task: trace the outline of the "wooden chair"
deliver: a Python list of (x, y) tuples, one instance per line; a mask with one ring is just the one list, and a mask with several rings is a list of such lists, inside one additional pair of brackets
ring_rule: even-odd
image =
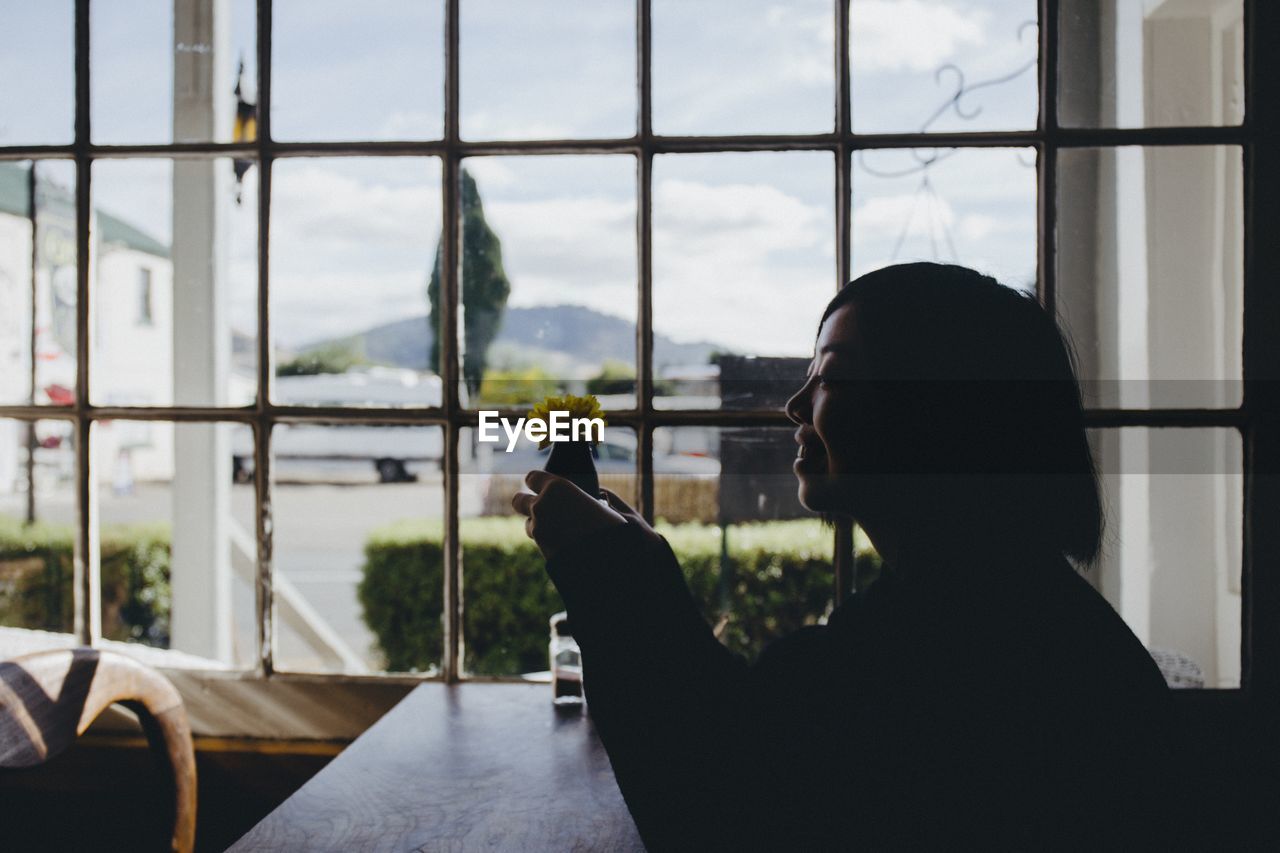
[(168, 764), (174, 784), (172, 850), (186, 852), (194, 849), (196, 809), (196, 769), (190, 728), (181, 698), (171, 683), (156, 671), (125, 656), (88, 647), (35, 653), (0, 662), (0, 768), (32, 767), (49, 760), (68, 748), (105, 708), (118, 702), (136, 713), (154, 753)]

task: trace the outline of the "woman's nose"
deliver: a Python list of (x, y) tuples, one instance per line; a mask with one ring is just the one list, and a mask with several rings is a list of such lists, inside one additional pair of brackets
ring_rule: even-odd
[(804, 385), (789, 399), (785, 407), (785, 411), (790, 420), (799, 425), (805, 425), (810, 423), (810, 417), (809, 394), (810, 382), (806, 381)]

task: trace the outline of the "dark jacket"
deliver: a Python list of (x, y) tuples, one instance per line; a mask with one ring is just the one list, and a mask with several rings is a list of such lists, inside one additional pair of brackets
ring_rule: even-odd
[(693, 601), (667, 541), (634, 521), (578, 543), (550, 560), (547, 569), (565, 601), (574, 634), (581, 646), (588, 706), (642, 838), (650, 850), (991, 849), (1153, 849), (1163, 846), (1158, 832), (1177, 808), (1169, 798), (1169, 692), (1149, 655), (1110, 606), (1061, 557), (1035, 561), (997, 558), (911, 583), (888, 573), (833, 611), (824, 626), (807, 627), (768, 646), (752, 666), (717, 642)]

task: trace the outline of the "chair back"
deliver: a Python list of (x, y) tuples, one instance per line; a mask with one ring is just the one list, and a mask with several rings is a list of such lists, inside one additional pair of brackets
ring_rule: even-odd
[(194, 849), (196, 806), (196, 770), (191, 733), (182, 700), (173, 685), (158, 672), (124, 655), (88, 647), (32, 653), (0, 662), (0, 768), (32, 767), (49, 760), (68, 748), (107, 707), (118, 702), (136, 713), (154, 753), (168, 767), (174, 784), (172, 850), (186, 852)]

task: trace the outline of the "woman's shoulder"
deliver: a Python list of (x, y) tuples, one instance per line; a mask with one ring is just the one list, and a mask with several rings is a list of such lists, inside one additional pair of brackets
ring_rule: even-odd
[(1127, 701), (1137, 692), (1151, 696), (1168, 693), (1164, 680), (1146, 648), (1121, 616), (1085, 576), (1064, 558), (1026, 567), (1027, 575), (1017, 583), (1017, 590), (1001, 604), (1010, 612), (1010, 621), (1019, 626), (1019, 635), (1043, 678), (1058, 680), (1064, 690), (1105, 696)]

